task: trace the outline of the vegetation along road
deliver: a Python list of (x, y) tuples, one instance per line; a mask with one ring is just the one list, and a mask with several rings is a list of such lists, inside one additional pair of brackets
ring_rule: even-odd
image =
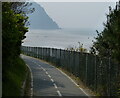
[(53, 66), (50, 65), (40, 61), (41, 60), (36, 59), (26, 56), (22, 55), (22, 57), (26, 63), (30, 68), (32, 72), (33, 82), (33, 96), (87, 96), (89, 95), (85, 93), (87, 92), (85, 92), (80, 88), (76, 85), (75, 84), (71, 79), (59, 70)]

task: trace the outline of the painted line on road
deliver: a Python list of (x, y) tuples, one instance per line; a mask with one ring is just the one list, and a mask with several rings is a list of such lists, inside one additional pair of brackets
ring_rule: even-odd
[(45, 73), (48, 74), (47, 70)]
[(51, 79), (52, 82), (55, 82), (53, 81), (55, 80)]
[(34, 63), (39, 66), (41, 66), (39, 64), (34, 61), (31, 61)]
[(52, 76), (48, 75), (49, 78), (52, 78), (50, 77)]
[(41, 68), (45, 71), (46, 71), (42, 66)]
[(83, 91), (84, 94), (88, 96), (90, 96), (81, 88), (80, 88), (78, 84), (66, 74), (59, 69), (49, 64), (51, 66), (54, 68), (55, 68), (68, 78), (72, 81), (70, 82), (72, 82), (82, 91)]
[[(46, 70), (42, 67), (41, 67), (45, 72), (48, 76), (50, 79), (51, 77)], [(38, 66), (42, 66), (40, 65), (34, 61), (31, 61), (34, 63), (38, 65)], [(51, 81), (54, 82), (53, 78)]]
[(44, 68), (42, 67), (41, 67), (42, 69)]
[[(60, 71), (60, 72), (71, 80), (71, 82), (72, 82), (82, 91), (83, 91), (84, 94), (88, 96), (89, 96), (83, 89), (79, 87), (79, 85), (66, 74), (59, 69), (49, 64), (51, 66), (54, 68), (55, 68)], [(61, 91), (57, 91), (58, 95), (61, 96), (62, 96), (60, 92)], [(45, 71), (46, 71), (43, 67), (42, 69)]]
[(62, 95), (58, 89), (57, 91), (58, 95), (61, 96), (62, 96)]
[(35, 62), (35, 61), (31, 61), (34, 63), (39, 66), (41, 66), (41, 65)]
[[(56, 89), (58, 88), (56, 84), (55, 85), (54, 81), (48, 73), (43, 67), (41, 67), (45, 72), (53, 83), (53, 84)], [(58, 95), (61, 96), (62, 96), (59, 90), (57, 90)], [(39, 66), (42, 66), (40, 65), (39, 65), (35, 62), (32, 62), (36, 64)]]
[(58, 88), (56, 84), (54, 82), (53, 84), (56, 89)]
[(78, 84), (66, 74), (60, 70), (61, 69), (55, 68), (58, 70), (64, 75), (72, 81), (80, 90), (82, 90), (85, 95), (90, 96), (81, 88), (80, 88)]
[(44, 68), (42, 69), (45, 71), (46, 71)]

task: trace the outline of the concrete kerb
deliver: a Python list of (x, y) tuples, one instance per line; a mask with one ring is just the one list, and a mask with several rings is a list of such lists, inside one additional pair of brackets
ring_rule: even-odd
[[(56, 68), (56, 67), (49, 64), (51, 66), (55, 68), (59, 71), (69, 79), (82, 91), (86, 96), (89, 96), (89, 94), (88, 94), (80, 87), (79, 86), (74, 80), (61, 70), (58, 68)], [(32, 57), (31, 58), (39, 60), (42, 60), (37, 58)], [(47, 63), (46, 61), (45, 63)], [(29, 55), (29, 57), (30, 57), (30, 56)], [(49, 63), (49, 62), (48, 61), (48, 63)]]
[(26, 64), (30, 71), (31, 79), (31, 92), (30, 96), (33, 96), (33, 77), (32, 72), (30, 67)]

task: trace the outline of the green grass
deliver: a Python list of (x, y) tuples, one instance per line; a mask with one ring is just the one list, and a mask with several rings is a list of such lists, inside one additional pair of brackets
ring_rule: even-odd
[(28, 67), (28, 72), (26, 80), (25, 88), (24, 92), (24, 96), (30, 96), (31, 94), (31, 73)]
[(21, 94), (22, 88), (21, 88), (23, 84), (24, 79), (25, 81), (27, 71), (27, 67), (22, 59), (18, 57), (19, 58), (14, 59), (14, 64), (11, 65), (11, 67), (5, 69), (5, 73), (3, 75), (3, 81), (2, 85), (3, 83), (2, 96), (20, 96)]

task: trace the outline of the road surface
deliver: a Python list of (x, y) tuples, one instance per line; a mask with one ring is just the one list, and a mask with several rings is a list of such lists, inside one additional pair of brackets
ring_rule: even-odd
[(30, 68), (32, 73), (33, 79), (33, 96), (89, 96), (86, 93), (77, 86), (76, 86), (74, 82), (72, 81), (64, 74), (56, 68), (53, 66), (40, 61), (40, 60), (27, 56), (22, 55), (22, 57), (23, 59)]

